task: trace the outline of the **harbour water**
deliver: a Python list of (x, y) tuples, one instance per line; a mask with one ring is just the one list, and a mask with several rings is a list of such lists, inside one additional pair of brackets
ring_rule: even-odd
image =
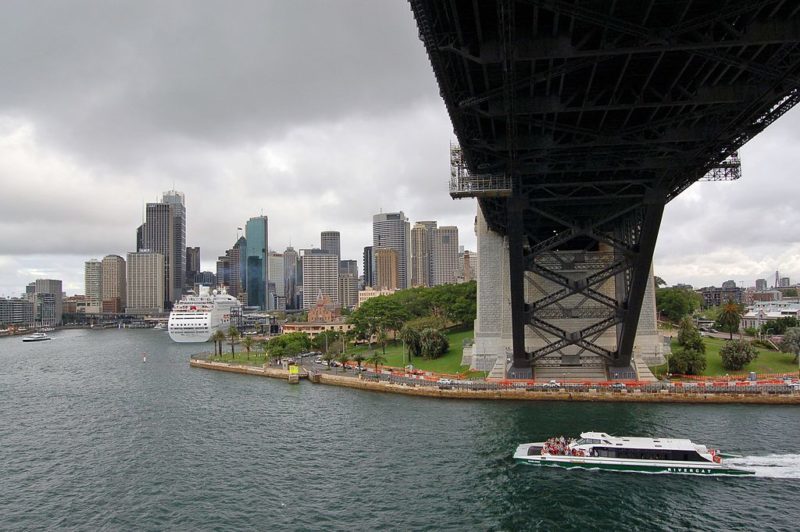
[[(613, 529), (620, 530), (743, 529), (796, 530), (800, 515), (797, 497), (800, 490), (800, 409), (789, 406), (615, 404), (449, 401), (366, 392), (307, 383), (291, 386), (282, 381), (188, 368), (188, 356), (199, 346), (171, 343), (166, 332), (153, 330), (57, 331), (50, 342), (22, 343), (19, 336), (0, 340), (0, 529), (245, 529), (364, 530), (368, 529), (491, 530)], [(517, 444), (559, 434), (574, 435), (587, 429), (619, 434), (686, 437), (744, 455), (739, 464), (756, 468), (758, 475), (746, 478), (632, 474), (530, 467), (513, 463), (511, 456)]]

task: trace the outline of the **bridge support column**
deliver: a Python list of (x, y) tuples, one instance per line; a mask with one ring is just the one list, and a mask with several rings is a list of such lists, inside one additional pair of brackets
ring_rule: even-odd
[(523, 246), (524, 231), (523, 220), (523, 199), (513, 196), (508, 199), (508, 209), (509, 273), (511, 308), (512, 348), (513, 352), (513, 366), (518, 367), (530, 367), (530, 363), (527, 358), (525, 346), (525, 276)]

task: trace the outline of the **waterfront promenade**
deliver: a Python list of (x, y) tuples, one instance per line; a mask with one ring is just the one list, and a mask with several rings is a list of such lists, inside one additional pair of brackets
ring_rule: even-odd
[[(446, 399), (602, 402), (651, 403), (766, 404), (800, 405), (800, 391), (784, 384), (695, 386), (679, 386), (662, 383), (642, 383), (624, 388), (597, 384), (566, 384), (554, 388), (547, 384), (507, 381), (500, 383), (481, 381), (433, 380), (411, 376), (402, 376), (385, 373), (367, 372), (363, 374), (333, 373), (327, 370), (303, 367), (299, 376), (317, 384), (337, 386), (370, 391)], [(290, 375), (287, 369), (226, 363), (191, 358), (190, 367), (288, 380)]]

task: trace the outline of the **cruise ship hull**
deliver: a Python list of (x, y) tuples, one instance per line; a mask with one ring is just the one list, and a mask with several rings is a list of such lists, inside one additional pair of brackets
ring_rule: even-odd
[(201, 343), (209, 341), (214, 333), (220, 330), (226, 332), (233, 322), (231, 318), (239, 312), (240, 304), (236, 299), (223, 292), (210, 294), (207, 290), (203, 290), (199, 296), (190, 295), (181, 300), (175, 307), (171, 313), (168, 322), (168, 330), (170, 338), (174, 341), (180, 343)]

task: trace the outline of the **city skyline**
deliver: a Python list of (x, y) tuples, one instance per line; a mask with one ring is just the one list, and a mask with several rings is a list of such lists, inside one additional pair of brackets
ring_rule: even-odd
[[(363, 248), (371, 243), (369, 221), (373, 213), (403, 211), (411, 221), (435, 219), (443, 226), (457, 225), (461, 244), (475, 250), (474, 200), (452, 201), (448, 194), (450, 121), (406, 3), (340, 2), (310, 10), (293, 3), (236, 3), (209, 24), (201, 10), (175, 10), (158, 14), (165, 27), (152, 33), (147, 23), (156, 16), (152, 4), (127, 5), (128, 17), (113, 16), (114, 6), (96, 5), (97, 17), (83, 18), (78, 11), (37, 10), (21, 3), (19, 16), (7, 16), (0, 24), (9, 38), (8, 49), (35, 50), (44, 47), (52, 52), (23, 61), (0, 60), (9, 82), (0, 101), (0, 177), (5, 193), (0, 199), (0, 296), (17, 296), (32, 279), (58, 277), (69, 295), (82, 292), (85, 260), (136, 250), (130, 228), (138, 226), (145, 203), (160, 201), (159, 191), (174, 188), (185, 192), (190, 212), (185, 243), (202, 248), (202, 270), (214, 270), (214, 262), (236, 239), (236, 227), (262, 212), (274, 220), (270, 238), (275, 251), (316, 247), (321, 230), (336, 230), (342, 234), (342, 258), (361, 260)], [(655, 273), (671, 284), (713, 285), (731, 278), (749, 285), (777, 270), (792, 278), (800, 277), (800, 247), (791, 230), (800, 223), (791, 192), (800, 154), (796, 148), (800, 109), (789, 112), (741, 150), (743, 179), (733, 183), (697, 183), (666, 207), (655, 258)], [(175, 26), (187, 34), (208, 36), (175, 46)], [(196, 58), (212, 56), (220, 59), (196, 69)], [(293, 62), (283, 61), (286, 47), (298, 50)], [(86, 70), (63, 69), (64, 64), (89, 64)], [(296, 80), (296, 84), (275, 84), (275, 78)], [(369, 26), (358, 23), (366, 17), (375, 22)], [(217, 42), (230, 44), (220, 52)]]

